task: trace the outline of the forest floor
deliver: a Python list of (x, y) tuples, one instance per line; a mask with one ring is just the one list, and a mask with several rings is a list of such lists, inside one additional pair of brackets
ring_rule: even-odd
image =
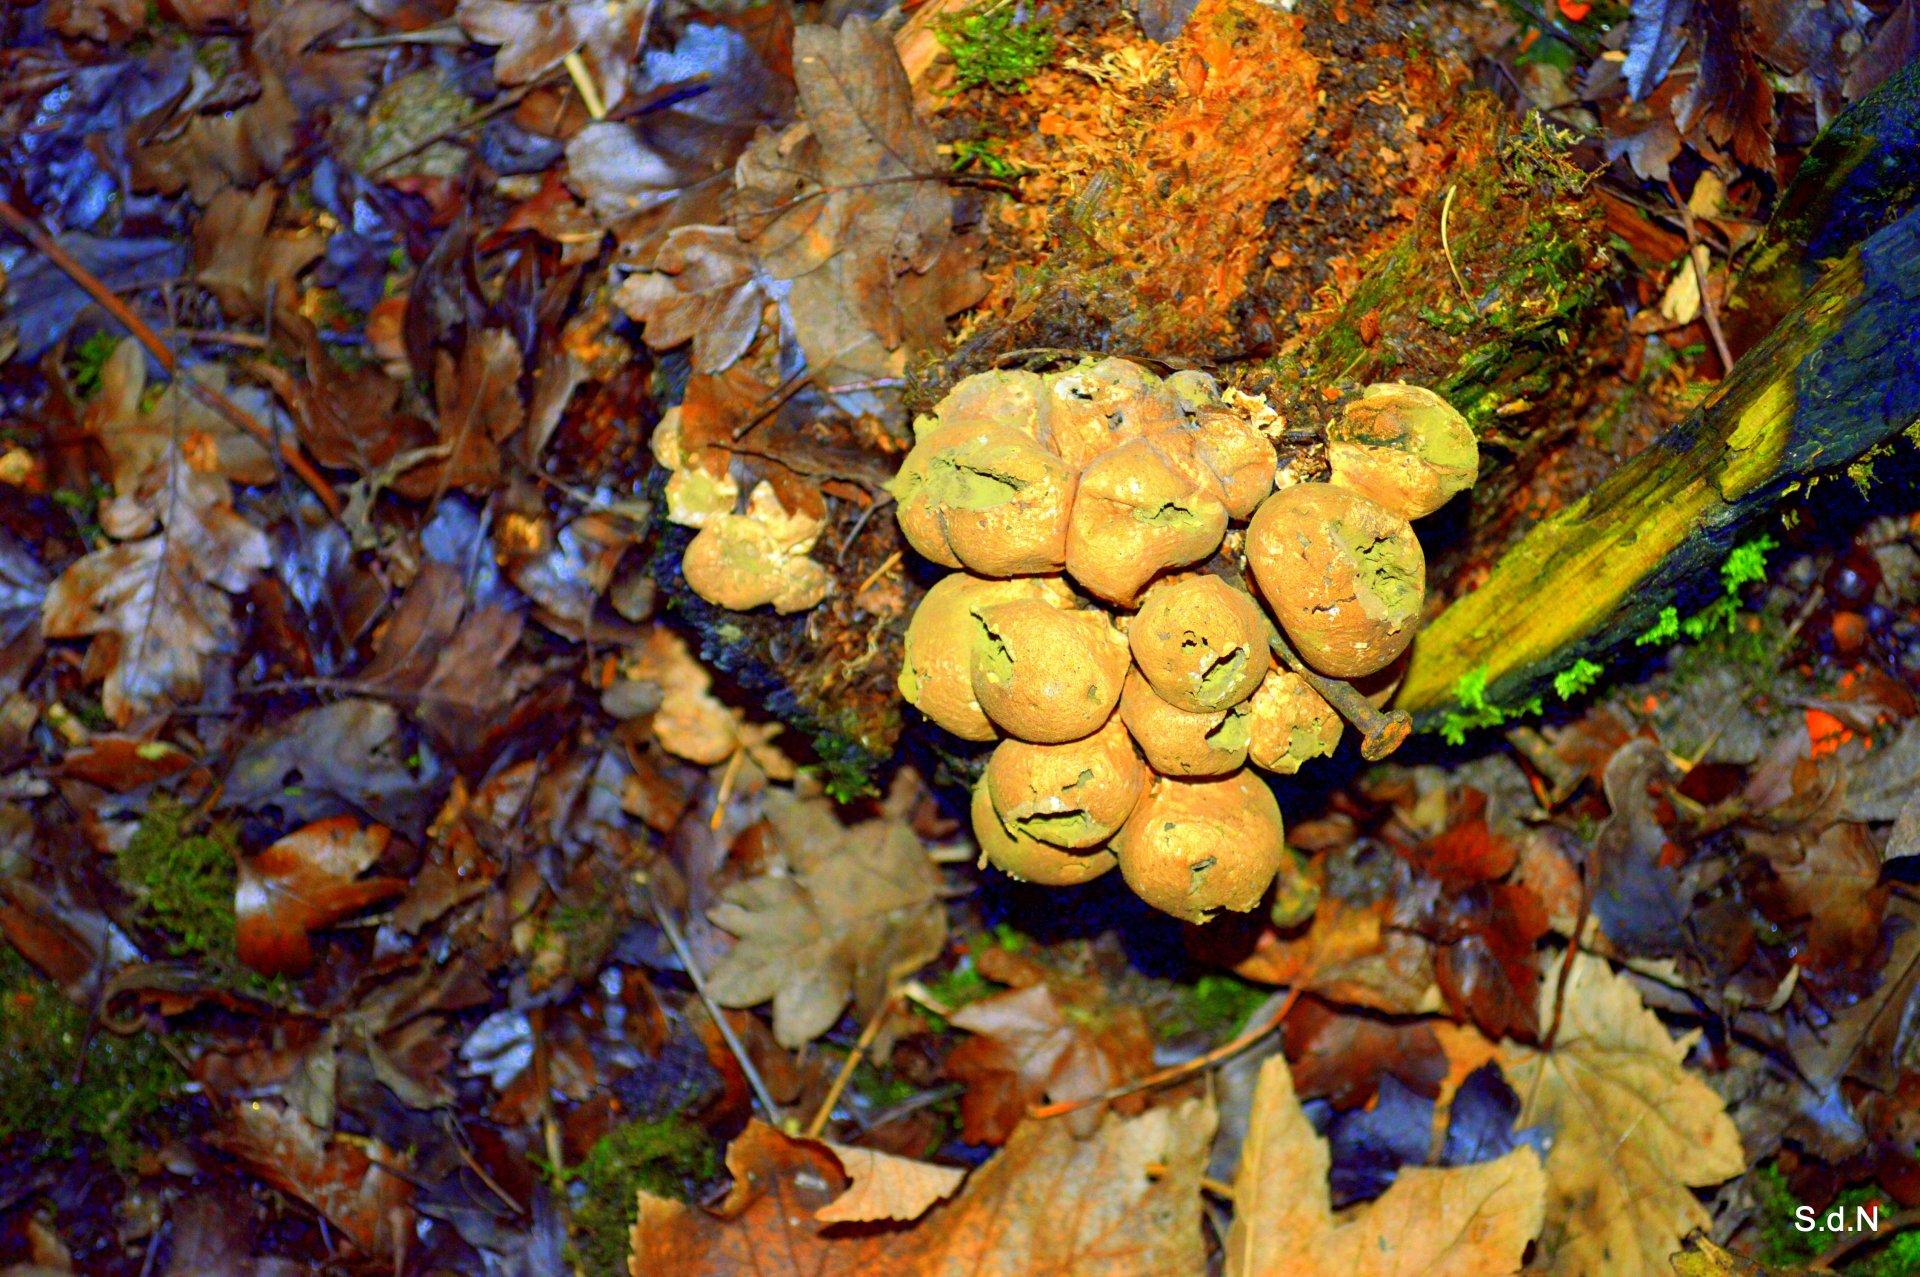
[[(935, 573), (907, 547), (887, 488), (921, 413), (966, 373), (1112, 354), (1199, 370), (1281, 412), (1275, 436), (1299, 466), (1324, 468), (1323, 417), (1355, 381), (1460, 375), (1485, 464), (1475, 496), (1425, 523), (1434, 607), (1476, 584), (1496, 553), (1708, 400), (1742, 349), (1735, 285), (1780, 193), (1821, 128), (1915, 56), (1920, 6), (1339, 0), (927, 0), (926, 4), (449, 0), (14, 0), (0, 24), (0, 1275), (912, 1273), (1190, 1275), (1920, 1273), (1920, 467), (1907, 440), (1797, 495), (1726, 560), (1715, 596), (1517, 716), (1474, 701), (1378, 766), (1346, 744), (1278, 793), (1314, 907), (1183, 924), (1144, 905), (1120, 879), (1043, 889), (978, 866), (966, 798), (983, 760), (900, 703), (902, 633)], [(690, 587), (682, 558), (704, 519), (754, 540), (767, 589), (727, 607)], [(1494, 320), (1427, 304), (1450, 284), (1519, 289)], [(1421, 290), (1369, 302), (1381, 263), (1412, 244)], [(1529, 361), (1524, 383), (1479, 368), (1481, 324)]]

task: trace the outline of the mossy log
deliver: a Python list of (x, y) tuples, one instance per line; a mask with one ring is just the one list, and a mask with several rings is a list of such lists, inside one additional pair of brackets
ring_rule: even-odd
[(1744, 528), (1794, 489), (1855, 460), (1920, 419), (1920, 368), (1912, 354), (1920, 344), (1920, 211), (1915, 209), (1847, 251), (1769, 334), (1740, 359), (1716, 392), (1689, 418), (1568, 508), (1533, 529), (1499, 561), (1483, 585), (1455, 601), (1419, 637), (1397, 704), (1429, 722), (1452, 703), (1460, 680), (1484, 670), (1488, 703), (1515, 704), (1546, 687), (1555, 673), (1581, 658), (1595, 659), (1652, 625), (1665, 605), (1689, 605), (1688, 591), (1704, 591)]

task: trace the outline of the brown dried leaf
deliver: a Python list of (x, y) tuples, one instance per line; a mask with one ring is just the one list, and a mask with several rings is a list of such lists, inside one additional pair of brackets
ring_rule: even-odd
[(457, 361), (447, 351), (436, 352), (434, 370), (438, 454), (404, 470), (393, 482), (393, 490), (413, 500), (430, 500), (454, 487), (482, 493), (500, 484), (502, 459), (499, 444), (521, 428), (526, 416), (518, 385), (522, 367), (521, 351), (511, 334), (502, 329), (488, 329), (472, 334)]
[[(1712, 1222), (1692, 1190), (1720, 1183), (1747, 1167), (1740, 1139), (1719, 1095), (1682, 1065), (1699, 1031), (1675, 1039), (1644, 1005), (1632, 985), (1599, 958), (1579, 955), (1569, 976), (1559, 1032), (1551, 1053), (1515, 1043), (1502, 1043), (1500, 1062), (1515, 1091), (1527, 1101), (1516, 1125), (1549, 1127), (1554, 1139), (1547, 1161), (1548, 1211), (1542, 1241), (1544, 1272), (1564, 1277), (1597, 1272), (1660, 1274), (1685, 1235)], [(1541, 987), (1541, 1022), (1552, 1017), (1556, 982), (1547, 980)]]
[(629, 316), (645, 325), (644, 338), (653, 349), (666, 350), (691, 340), (694, 369), (700, 373), (719, 373), (744, 356), (759, 331), (765, 296), (759, 282), (755, 255), (730, 228), (712, 226), (684, 226), (670, 232), (656, 257), (653, 270), (629, 276), (614, 300)]
[(258, 439), (241, 431), (180, 383), (187, 380), (223, 393), (229, 388), (225, 368), (205, 364), (184, 370), (143, 407), (148, 391), (146, 351), (131, 336), (120, 343), (102, 366), (100, 390), (86, 406), (83, 424), (107, 452), (111, 468), (109, 479), (117, 492), (134, 493), (143, 483), (156, 482), (174, 443), (202, 435), (214, 445), (213, 469), (228, 479), (245, 484), (271, 483), (277, 475), (273, 461)]
[(648, 0), (461, 0), (456, 17), (462, 27), (477, 42), (500, 46), (494, 61), (494, 77), (503, 85), (521, 84), (536, 78), (560, 64), (567, 55), (578, 49), (607, 107), (616, 106), (625, 96), (650, 7)]
[[(88, 658), (88, 674), (103, 679), (102, 701), (109, 716), (122, 725), (159, 704), (189, 704), (200, 696), (205, 658), (220, 650), (231, 634), (230, 594), (240, 594), (271, 561), (266, 537), (232, 510), (226, 479), (194, 469), (185, 458), (169, 448), (172, 464), (162, 464), (100, 510), (103, 528), (122, 543), (92, 552), (69, 567), (48, 592), (42, 610), (43, 633), (50, 638), (96, 636)], [(165, 530), (148, 535), (162, 521)]]
[(935, 1203), (953, 1194), (967, 1175), (961, 1168), (945, 1167), (879, 1151), (828, 1141), (820, 1141), (838, 1160), (852, 1183), (845, 1193), (813, 1214), (822, 1223), (867, 1222), (882, 1220), (907, 1221), (918, 1219)]
[(229, 318), (239, 321), (256, 320), (266, 312), (269, 297), (276, 299), (276, 306), (292, 304), (298, 296), (297, 276), (325, 252), (325, 242), (319, 235), (301, 235), (272, 229), (272, 219), (279, 197), (275, 186), (265, 182), (250, 193), (232, 189), (218, 193), (207, 206), (192, 234), (195, 280), (213, 292)]
[(1235, 1186), (1235, 1216), (1226, 1243), (1228, 1277), (1498, 1277), (1519, 1272), (1523, 1253), (1541, 1227), (1547, 1180), (1532, 1148), (1521, 1148), (1493, 1161), (1446, 1169), (1404, 1168), (1381, 1198), (1336, 1222), (1330, 1207), (1328, 1146), (1313, 1128), (1297, 1101), (1285, 1060), (1277, 1057), (1262, 1065), (1249, 1129)]
[(359, 879), (359, 875), (382, 854), (390, 838), (389, 830), (379, 825), (363, 827), (350, 816), (310, 823), (240, 864), (235, 901), (238, 952), (243, 963), (265, 974), (295, 974), (310, 966), (314, 956), (309, 932), (329, 925), (370, 904), (406, 889), (406, 880), (397, 878)]
[(270, 1098), (239, 1103), (229, 1112), (224, 1127), (208, 1136), (209, 1141), (241, 1160), (262, 1180), (311, 1205), (367, 1255), (390, 1256), (412, 1234), (413, 1186), (386, 1166), (405, 1170), (400, 1154), (374, 1139), (352, 1144), (318, 1130), (294, 1109)]
[(788, 849), (788, 860), (804, 864), (789, 876), (757, 877), (729, 887), (708, 916), (739, 939), (708, 976), (711, 994), (724, 1006), (747, 1007), (772, 1000), (776, 1040), (792, 1049), (830, 1029), (851, 1000), (859, 1016), (868, 1017), (881, 1005), (891, 981), (916, 970), (937, 955), (946, 936), (946, 912), (939, 897), (940, 873), (907, 824), (878, 818), (850, 828), (834, 827), (833, 836), (812, 847)]
[(1199, 1219), (1199, 1178), (1214, 1125), (1214, 1112), (1195, 1099), (1176, 1107), (1156, 1109), (1132, 1119), (1108, 1118), (1091, 1138), (1079, 1141), (1062, 1122), (1025, 1122), (998, 1156), (972, 1174), (956, 1199), (934, 1206), (917, 1226), (850, 1230), (821, 1222), (816, 1214), (841, 1194), (847, 1181), (837, 1161), (817, 1144), (788, 1137), (756, 1121), (734, 1142), (727, 1157), (735, 1186), (714, 1213), (641, 1192), (628, 1271), (689, 1277), (731, 1277), (748, 1271), (764, 1277), (920, 1277), (940, 1273), (965, 1273), (972, 1277), (1190, 1277), (1203, 1269)]

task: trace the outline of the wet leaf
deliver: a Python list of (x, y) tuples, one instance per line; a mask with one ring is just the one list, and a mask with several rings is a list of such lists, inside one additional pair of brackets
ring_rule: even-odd
[(1300, 1108), (1283, 1058), (1262, 1065), (1253, 1116), (1235, 1183), (1235, 1218), (1226, 1243), (1228, 1277), (1318, 1277), (1332, 1272), (1354, 1277), (1490, 1277), (1519, 1272), (1524, 1249), (1540, 1228), (1547, 1185), (1537, 1155), (1527, 1147), (1492, 1161), (1451, 1169), (1407, 1168), (1380, 1198), (1336, 1222), (1329, 1198), (1329, 1151)]
[(405, 1178), (385, 1168), (406, 1169), (399, 1153), (376, 1140), (349, 1141), (348, 1137), (322, 1133), (292, 1108), (270, 1099), (241, 1102), (231, 1109), (222, 1128), (209, 1136), (209, 1141), (239, 1159), (259, 1178), (312, 1206), (364, 1253), (373, 1256), (389, 1256), (411, 1236), (414, 1188)]
[(305, 970), (314, 960), (310, 932), (327, 926), (375, 902), (405, 890), (405, 879), (359, 877), (384, 851), (391, 834), (382, 826), (363, 826), (348, 817), (313, 823), (284, 837), (260, 853), (241, 862), (235, 900), (238, 952), (243, 963), (265, 974), (294, 974)]

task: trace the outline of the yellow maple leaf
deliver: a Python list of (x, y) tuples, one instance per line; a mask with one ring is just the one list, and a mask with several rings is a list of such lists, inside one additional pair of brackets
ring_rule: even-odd
[(1497, 1277), (1518, 1272), (1525, 1247), (1541, 1227), (1546, 1185), (1538, 1155), (1528, 1146), (1494, 1160), (1457, 1168), (1404, 1168), (1380, 1199), (1337, 1221), (1330, 1204), (1328, 1145), (1315, 1131), (1298, 1103), (1285, 1059), (1275, 1057), (1261, 1068), (1235, 1190), (1236, 1215), (1227, 1239), (1227, 1277)]
[[(1629, 983), (1602, 959), (1579, 955), (1569, 977), (1562, 1021), (1551, 1053), (1511, 1041), (1502, 1045), (1501, 1064), (1523, 1104), (1520, 1126), (1545, 1125), (1554, 1140), (1546, 1163), (1549, 1208), (1542, 1243), (1544, 1272), (1562, 1277), (1664, 1277), (1683, 1236), (1712, 1222), (1691, 1190), (1720, 1183), (1746, 1169), (1741, 1141), (1719, 1095), (1681, 1066), (1698, 1033), (1674, 1039)], [(1551, 1021), (1556, 980), (1542, 980), (1541, 1024)]]

